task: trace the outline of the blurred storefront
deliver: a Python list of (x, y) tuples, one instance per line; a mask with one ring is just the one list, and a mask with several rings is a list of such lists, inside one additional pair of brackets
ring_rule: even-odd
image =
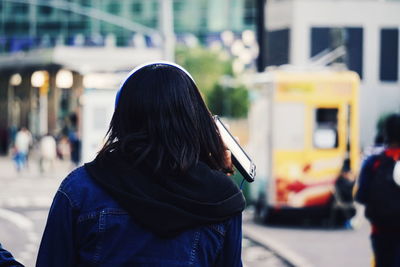
[(99, 73), (105, 73), (129, 70), (133, 67), (146, 61), (162, 58), (162, 51), (158, 49), (114, 48), (108, 50), (96, 48), (55, 47), (51, 49), (36, 50), (25, 53), (22, 61), (19, 54), (0, 55), (1, 96), (0, 125), (2, 140), (2, 152), (5, 153), (13, 135), (17, 128), (24, 126), (28, 127), (34, 136), (38, 137), (48, 133), (55, 135), (66, 132), (68, 128), (79, 128), (79, 123), (81, 106), (79, 101), (84, 89), (83, 80), (84, 76), (94, 72)]
[(96, 1), (33, 1), (1, 0), (0, 5), (1, 20), (0, 28), (0, 154), (7, 153), (17, 130), (23, 126), (27, 127), (36, 139), (47, 133), (57, 136), (65, 134), (72, 129), (79, 132), (81, 111), (80, 97), (84, 91), (83, 79), (85, 75), (95, 72), (104, 73), (126, 71), (143, 62), (163, 58), (165, 52), (160, 44), (160, 33), (156, 30), (131, 21), (111, 12), (112, 4), (105, 5)]

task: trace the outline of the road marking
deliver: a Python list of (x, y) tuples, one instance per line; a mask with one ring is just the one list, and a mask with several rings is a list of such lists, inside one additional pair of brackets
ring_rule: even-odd
[(1, 218), (12, 223), (25, 232), (28, 238), (28, 242), (25, 244), (24, 248), (15, 255), (16, 259), (22, 262), (33, 258), (37, 247), (36, 243), (38, 239), (37, 235), (34, 231), (34, 223), (30, 219), (23, 215), (12, 211), (0, 208), (0, 218)]
[(8, 197), (4, 199), (0, 199), (0, 207), (7, 208), (28, 208), (26, 207), (33, 208), (44, 208), (48, 209), (51, 205), (53, 198), (51, 197), (44, 197), (40, 196), (30, 197), (21, 196), (18, 196), (14, 197)]
[(9, 210), (3, 209), (0, 208), (0, 218), (2, 218), (13, 223), (15, 225), (23, 230), (28, 232), (32, 232), (34, 227), (34, 225), (32, 221), (26, 217), (20, 214)]

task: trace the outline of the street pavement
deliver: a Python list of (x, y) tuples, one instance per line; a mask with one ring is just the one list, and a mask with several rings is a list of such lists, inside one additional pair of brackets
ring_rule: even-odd
[(348, 267), (366, 267), (371, 266), (372, 254), (369, 238), (369, 233), (370, 229), (369, 224), (364, 218), (361, 209), (359, 220), (356, 229), (338, 228), (331, 228), (320, 226), (302, 225), (290, 224), (290, 222), (283, 222), (279, 225), (261, 225), (252, 221), (248, 213), (244, 217), (243, 232), (256, 241), (268, 246), (271, 250), (276, 251), (296, 266), (303, 267), (335, 267), (339, 266)]
[(18, 173), (15, 169), (13, 163), (9, 157), (0, 157), (0, 184), (1, 188), (0, 193), (0, 207), (6, 207), (10, 208), (15, 207), (47, 207), (50, 205), (55, 192), (63, 178), (64, 178), (72, 168), (72, 166), (69, 162), (57, 161), (55, 162), (54, 167), (47, 172), (43, 173), (39, 172), (38, 161), (33, 159), (29, 163), (29, 167)]
[(0, 243), (7, 249), (11, 251), (18, 260), (28, 266), (34, 266), (36, 256), (40, 240), (45, 224), (49, 208), (55, 193), (62, 180), (73, 167), (69, 162), (57, 161), (51, 169), (44, 174), (39, 171), (38, 161), (34, 157), (30, 161), (27, 168), (18, 173), (10, 157), (0, 157)]

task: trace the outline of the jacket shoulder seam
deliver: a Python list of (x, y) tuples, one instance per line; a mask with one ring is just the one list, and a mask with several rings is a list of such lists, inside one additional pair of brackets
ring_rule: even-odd
[(71, 206), (71, 207), (76, 208), (78, 208), (78, 205), (75, 203), (74, 202), (66, 192), (64, 192), (60, 187), (57, 192), (61, 193), (63, 195), (67, 198), (68, 201)]

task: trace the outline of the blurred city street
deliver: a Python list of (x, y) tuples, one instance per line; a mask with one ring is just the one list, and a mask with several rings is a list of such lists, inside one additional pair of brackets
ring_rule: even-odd
[[(277, 267), (293, 266), (280, 259), (275, 253), (281, 257), (293, 260), (294, 266), (314, 266), (318, 267), (351, 266), (368, 266), (371, 258), (370, 246), (368, 237), (369, 231), (369, 225), (364, 219), (357, 230), (351, 230), (342, 228), (332, 229), (320, 227), (299, 225), (281, 226), (267, 226), (253, 223), (251, 212), (247, 212), (244, 218), (244, 233), (247, 237), (243, 242), (243, 259), (245, 266), (250, 267), (266, 266)], [(29, 170), (24, 170), (20, 173), (16, 172), (14, 164), (9, 157), (0, 157), (1, 174), (0, 179), (1, 190), (0, 196), (0, 235), (4, 246), (14, 253), (16, 258), (28, 266), (34, 266), (38, 247), (52, 199), (61, 181), (72, 168), (70, 162), (62, 161), (57, 161), (53, 170), (43, 174), (39, 172), (38, 163), (34, 156), (29, 163)]]
[(13, 161), (8, 157), (0, 157), (0, 164), (1, 168), (0, 179), (0, 229), (1, 243), (7, 248), (14, 253), (16, 258), (22, 262), (27, 266), (34, 266), (36, 256), (38, 247), (47, 216), (48, 210), (54, 195), (60, 183), (71, 168), (71, 162), (56, 161), (54, 168), (47, 173), (40, 174), (38, 163), (34, 156), (29, 162), (29, 168), (17, 173)]
[[(122, 88), (129, 87), (133, 69), (147, 62), (171, 62), (188, 72), (211, 114), (220, 117), (224, 124), (229, 124), (232, 135), (239, 138), (243, 151), (238, 150), (255, 176), (254, 182), (242, 184), (241, 188), (248, 206), (243, 215), (243, 243), (242, 258), (245, 267), (343, 267), (371, 267), (370, 225), (364, 216), (357, 190), (361, 166), (366, 157), (381, 152), (386, 144), (384, 122), (389, 114), (400, 112), (400, 19), (400, 0), (285, 0), (126, 0), (122, 1), (68, 0), (0, 0), (0, 165), (0, 243), (26, 266), (34, 266), (39, 244), (53, 197), (61, 182), (75, 166), (92, 160), (104, 144), (111, 119), (114, 115)], [(151, 108), (147, 98), (162, 95), (143, 82), (146, 93), (138, 99), (152, 112), (158, 110), (161, 104)], [(232, 153), (237, 172), (232, 177), (238, 185), (246, 175), (243, 165), (236, 161), (234, 149), (227, 147)], [(153, 133), (151, 129), (137, 126), (136, 112), (129, 111), (128, 121), (143, 134)], [(125, 135), (111, 135), (116, 143), (137, 134), (128, 129)], [(185, 126), (182, 119), (163, 128), (171, 132), (169, 127)], [(253, 216), (274, 223), (265, 225), (254, 222)], [(171, 139), (157, 136), (165, 146), (170, 147)], [(197, 155), (213, 155), (208, 148)], [(196, 133), (198, 128), (181, 132)], [(23, 166), (28, 154), (28, 165)], [(128, 144), (123, 150), (131, 151)], [(157, 104), (170, 102), (158, 100)]]

